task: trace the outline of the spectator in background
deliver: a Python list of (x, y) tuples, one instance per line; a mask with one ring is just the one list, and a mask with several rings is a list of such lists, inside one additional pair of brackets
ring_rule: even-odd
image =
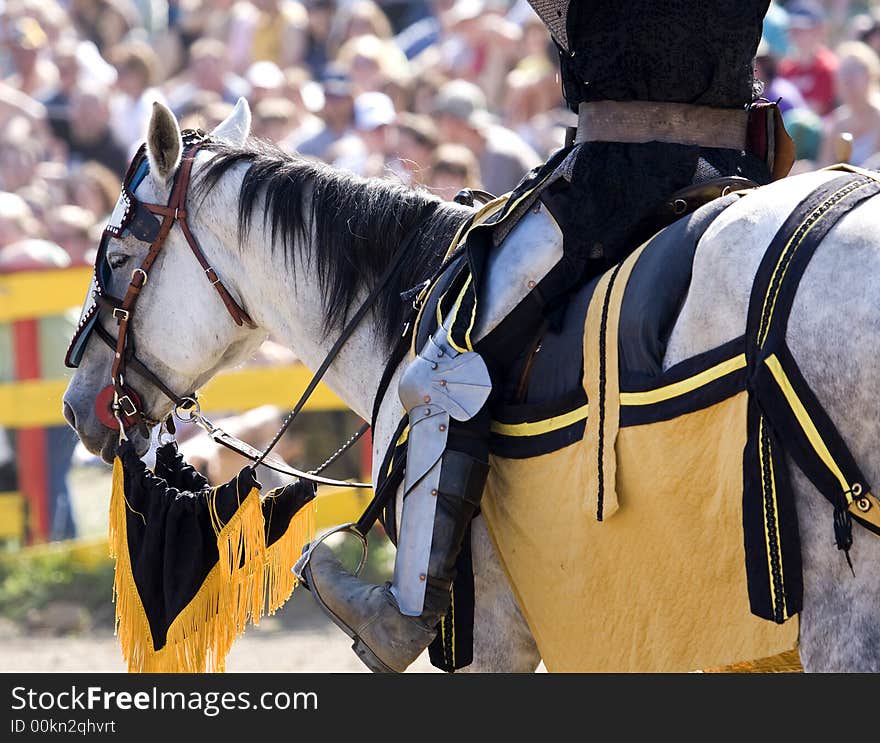
[(49, 125), (57, 137), (61, 127), (70, 121), (69, 107), (70, 100), (79, 84), (81, 77), (80, 65), (77, 53), (77, 43), (74, 39), (65, 38), (54, 48), (53, 59), (58, 73), (57, 84), (49, 95), (43, 100), (47, 113)]
[(32, 126), (24, 119), (19, 119), (6, 128), (3, 135), (3, 145), (0, 149), (0, 189), (12, 192), (17, 192), (33, 182), (36, 174), (38, 165), (44, 154), (40, 141), (34, 137)]
[(404, 55), (391, 41), (383, 40), (371, 35), (354, 37), (343, 45), (338, 54), (338, 63), (347, 69), (356, 93), (381, 91), (387, 82), (408, 72), (408, 63)]
[(239, 98), (248, 96), (250, 88), (247, 82), (231, 70), (224, 43), (214, 38), (203, 38), (195, 42), (190, 51), (190, 63), (183, 73), (169, 82), (167, 88), (170, 105), (176, 114), (180, 116), (186, 111), (192, 98), (199, 92), (214, 92), (221, 100), (234, 104)]
[(442, 198), (449, 201), (453, 200), (457, 193), (465, 188), (482, 189), (479, 164), (471, 151), (463, 145), (445, 144), (437, 148), (432, 159), (428, 179), (430, 190)]
[(4, 43), (10, 57), (14, 72), (4, 81), (10, 86), (38, 100), (48, 97), (57, 85), (58, 73), (49, 55), (48, 38), (39, 23), (33, 17), (20, 17), (6, 25)]
[(308, 11), (308, 25), (306, 35), (306, 50), (303, 61), (310, 70), (314, 78), (320, 79), (324, 76), (326, 66), (330, 60), (328, 54), (328, 41), (336, 8), (336, 0), (305, 0), (305, 4)]
[(875, 8), (871, 13), (867, 13), (860, 16), (854, 21), (857, 38), (864, 43), (871, 47), (876, 54), (880, 55), (880, 8)]
[(455, 0), (428, 0), (429, 13), (405, 28), (396, 36), (395, 42), (410, 60), (414, 59), (427, 49), (435, 45), (440, 41), (444, 30), (440, 20), (455, 4)]
[(42, 234), (40, 226), (34, 218), (33, 212), (26, 202), (18, 195), (10, 192), (0, 191), (0, 249), (19, 241)]
[(352, 131), (354, 120), (354, 101), (353, 86), (345, 73), (338, 69), (327, 69), (322, 86), (324, 102), (320, 117), (323, 121), (323, 126), (318, 133), (301, 141), (289, 139), (285, 143), (286, 149), (323, 160), (332, 146)]
[(288, 138), (301, 141), (317, 134), (322, 128), (321, 119), (312, 112), (319, 109), (323, 100), (323, 94), (318, 84), (311, 80), (309, 71), (303, 67), (291, 67), (284, 71), (285, 83), (283, 89), (283, 96), (293, 103), (293, 117), (291, 121), (291, 132)]
[(768, 52), (778, 59), (786, 57), (790, 52), (790, 43), (788, 33), (788, 14), (785, 8), (776, 0), (772, 0), (765, 16), (763, 26), (763, 38), (768, 48)]
[(263, 98), (254, 108), (253, 115), (252, 134), (257, 137), (275, 143), (281, 142), (290, 134), (295, 114), (295, 105), (284, 97)]
[(107, 90), (89, 83), (80, 87), (71, 100), (70, 121), (62, 135), (68, 149), (68, 156), (70, 164), (76, 164), (92, 160), (99, 162), (121, 178), (124, 174), (129, 162), (128, 154), (113, 138), (110, 123), (109, 97)]
[(129, 155), (146, 136), (146, 129), (154, 101), (166, 103), (164, 96), (160, 91), (152, 86), (156, 76), (158, 61), (154, 52), (148, 44), (138, 41), (129, 41), (116, 46), (110, 51), (109, 56), (117, 72), (116, 90), (111, 96), (109, 101), (110, 127), (115, 141)]
[(250, 89), (249, 101), (253, 106), (266, 98), (277, 97), (282, 93), (286, 80), (280, 68), (273, 62), (264, 60), (253, 63), (247, 70), (245, 74), (245, 79)]
[(295, 0), (251, 0), (251, 2), (240, 2), (234, 8), (236, 32), (240, 37), (229, 47), (233, 54), (232, 62), (236, 70), (243, 71), (255, 62), (269, 61), (282, 68), (299, 64), (303, 61), (307, 50), (308, 15), (303, 5)]
[(485, 96), (477, 86), (463, 80), (454, 80), (444, 85), (438, 93), (433, 109), (443, 141), (464, 145), (473, 152), (478, 161), (486, 190), (494, 194), (502, 194), (512, 190), (527, 172), (541, 163), (539, 155), (520, 137), (512, 131), (496, 123), (486, 109)]
[(381, 8), (372, 0), (354, 0), (338, 11), (335, 15), (328, 40), (328, 46), (331, 53), (337, 53), (345, 43), (352, 39), (362, 36), (373, 36), (383, 40), (390, 40), (392, 36), (392, 28), (389, 20)]
[(96, 251), (96, 245), (92, 239), (91, 231), (96, 222), (95, 215), (82, 207), (70, 204), (64, 204), (51, 211), (47, 216), (46, 226), (49, 239), (62, 247), (70, 258), (69, 265), (78, 266), (84, 266), (93, 265)]
[(331, 148), (334, 166), (344, 169), (364, 177), (380, 177), (385, 175), (392, 151), (396, 148), (396, 132), (392, 126), (396, 118), (396, 112), (392, 101), (385, 93), (375, 91), (360, 94), (354, 101), (354, 133), (342, 139)]
[(427, 186), (430, 178), (430, 168), (434, 154), (439, 142), (439, 135), (436, 127), (430, 117), (403, 112), (397, 115), (397, 153), (399, 160), (398, 170), (406, 183), (418, 186)]
[(825, 165), (838, 161), (839, 157), (836, 147), (844, 136), (851, 137), (851, 152), (849, 163), (862, 166), (873, 155), (880, 151), (880, 101), (877, 96), (880, 83), (880, 60), (871, 48), (860, 42), (847, 42), (838, 47), (839, 65), (836, 76), (836, 93), (841, 105), (833, 111), (829, 118), (820, 162)]
[(755, 61), (756, 69), (756, 78), (764, 83), (763, 97), (771, 101), (778, 101), (780, 111), (785, 114), (793, 109), (800, 109), (808, 106), (799, 89), (789, 80), (778, 75), (778, 60), (771, 50), (769, 45), (763, 39), (759, 45)]
[(826, 47), (826, 14), (822, 6), (814, 0), (796, 0), (787, 6), (791, 54), (780, 62), (779, 74), (788, 79), (797, 87), (810, 107), (818, 114), (824, 116), (833, 109), (835, 102), (835, 76), (838, 64), (835, 55)]
[(97, 162), (89, 161), (72, 171), (68, 184), (69, 194), (69, 202), (80, 207), (94, 215), (97, 223), (104, 224), (109, 217), (116, 203), (121, 187), (120, 179), (109, 169)]

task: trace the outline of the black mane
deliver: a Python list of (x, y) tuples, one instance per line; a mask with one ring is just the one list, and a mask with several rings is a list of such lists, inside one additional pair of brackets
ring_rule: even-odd
[(394, 181), (361, 178), (313, 161), (289, 155), (267, 143), (252, 139), (241, 147), (212, 142), (206, 148), (216, 154), (200, 176), (200, 186), (207, 191), (214, 187), (223, 175), (240, 163), (249, 164), (240, 188), (238, 212), (240, 239), (246, 239), (257, 206), (262, 209), (264, 226), (270, 227), (273, 245), (283, 246), (285, 263), (291, 258), (295, 238), (299, 241), (306, 262), (314, 262), (323, 298), (325, 331), (341, 328), (365, 287), (372, 287), (401, 249), (399, 269), (377, 301), (374, 314), (388, 343), (399, 333), (404, 311), (400, 295), (431, 275), (440, 264), (451, 239), (470, 211)]

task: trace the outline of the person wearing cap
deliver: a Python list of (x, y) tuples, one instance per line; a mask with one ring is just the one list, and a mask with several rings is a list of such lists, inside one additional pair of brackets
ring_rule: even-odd
[(333, 165), (364, 177), (380, 177), (385, 175), (391, 152), (396, 148), (394, 139), (396, 132), (392, 126), (396, 119), (396, 112), (392, 101), (389, 96), (382, 92), (373, 91), (359, 94), (354, 101), (354, 131), (352, 135), (341, 140), (331, 148)]
[(4, 36), (4, 45), (8, 51), (14, 71), (4, 82), (16, 89), (38, 100), (46, 98), (51, 94), (57, 85), (58, 75), (55, 66), (43, 53), (48, 50), (48, 38), (37, 20), (30, 17), (21, 17), (8, 24)]
[(789, 36), (791, 44), (791, 54), (780, 62), (779, 74), (790, 80), (801, 92), (810, 107), (821, 116), (830, 113), (835, 103), (835, 79), (838, 61), (834, 53), (825, 46), (826, 30), (826, 13), (822, 5), (814, 0), (796, 0), (787, 6)]
[(442, 86), (435, 99), (433, 110), (440, 133), (441, 141), (464, 145), (473, 151), (477, 157), (486, 190), (494, 194), (508, 193), (528, 172), (542, 161), (533, 148), (514, 132), (498, 124), (487, 110), (485, 96), (477, 86), (464, 80), (454, 80)]
[[(433, 640), (451, 604), (451, 588), (470, 521), (478, 511), (489, 468), (489, 386), (501, 387), (503, 374), (530, 342), (537, 342), (548, 315), (563, 308), (573, 289), (617, 264), (657, 231), (661, 206), (683, 188), (722, 177), (741, 176), (762, 185), (772, 179), (767, 153), (747, 151), (748, 115), (756, 96), (753, 62), (769, 0), (738, 0), (731, 2), (632, 0), (530, 0), (559, 48), (564, 96), (570, 108), (579, 114), (579, 125), (569, 145), (560, 149), (515, 187), (509, 202), (524, 210), (522, 220), (553, 220), (562, 234), (562, 259), (558, 259), (556, 240), (532, 241), (535, 281), (514, 281), (487, 293), (476, 270), (468, 273), (457, 301), (461, 305), (468, 291), (477, 337), (455, 336), (457, 324), (441, 327), (417, 348), (417, 360), (403, 372), (398, 390), (409, 412), (431, 414), (437, 405), (450, 422), (417, 430), (410, 418), (404, 494), (404, 506), (397, 528), (409, 541), (398, 545), (393, 582), (380, 587), (351, 575), (324, 545), (317, 545), (299, 567), (317, 600), (354, 639), (355, 653), (374, 671), (404, 671)], [(465, 243), (468, 266), (482, 266), (495, 239), (502, 243), (497, 255), (503, 262), (505, 236), (487, 227)], [(437, 374), (456, 373), (460, 389), (454, 416), (432, 395)], [(456, 353), (470, 340), (473, 353)], [(540, 269), (542, 258), (552, 267)], [(457, 118), (471, 119), (465, 110)]]
[(329, 149), (337, 142), (352, 133), (354, 122), (354, 95), (352, 83), (344, 71), (336, 67), (328, 66), (322, 81), (322, 89), (324, 101), (320, 116), (323, 122), (322, 128), (316, 133), (301, 141), (290, 139), (285, 142), (287, 148), (305, 156), (326, 160)]

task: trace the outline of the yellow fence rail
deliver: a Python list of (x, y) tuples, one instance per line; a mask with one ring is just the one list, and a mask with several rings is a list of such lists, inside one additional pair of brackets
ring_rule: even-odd
[[(280, 366), (254, 366), (220, 374), (199, 392), (202, 409), (209, 413), (237, 413), (268, 404), (286, 408), (295, 400), (311, 378), (311, 372), (300, 364)], [(0, 323), (58, 315), (80, 305), (85, 297), (92, 274), (92, 268), (68, 269), (0, 274)], [(11, 428), (39, 428), (64, 424), (61, 400), (69, 379), (51, 379), (0, 383), (0, 426)], [(353, 520), (370, 499), (371, 491), (351, 490), (319, 492), (317, 519), (321, 528)], [(24, 500), (20, 493), (0, 494), (0, 524), (9, 534), (4, 535), (0, 527), (0, 539), (24, 532)], [(320, 385), (305, 407), (306, 412), (344, 410), (348, 407), (326, 386)]]
[[(311, 372), (300, 364), (281, 367), (253, 367), (222, 373), (204, 387), (199, 396), (204, 412), (242, 412), (268, 403), (288, 408), (311, 379)], [(0, 425), (11, 428), (52, 426), (64, 423), (61, 402), (68, 380), (39, 380), (0, 384)], [(320, 385), (305, 407), (306, 411), (346, 410), (347, 406), (326, 386)]]
[(8, 274), (0, 274), (0, 322), (4, 322), (57, 315), (83, 303), (93, 272), (91, 268), (70, 268), (72, 269), (19, 272)]
[[(0, 275), (0, 322), (57, 315), (80, 304), (84, 299), (92, 273), (90, 267)], [(240, 412), (265, 404), (272, 404), (287, 407), (308, 382), (311, 373), (301, 364), (281, 367), (251, 367), (221, 374), (206, 386), (200, 395), (205, 412)], [(67, 384), (67, 379), (32, 381), (0, 384), (0, 425), (11, 428), (36, 427), (58, 425), (64, 422), (60, 401)], [(312, 411), (345, 410), (345, 405), (328, 387), (320, 386), (304, 409)]]

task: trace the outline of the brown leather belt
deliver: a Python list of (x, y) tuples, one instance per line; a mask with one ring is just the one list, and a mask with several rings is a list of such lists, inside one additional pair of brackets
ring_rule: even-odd
[(629, 101), (597, 101), (580, 103), (576, 142), (608, 142), (635, 143), (660, 142), (714, 148), (745, 150), (747, 141), (748, 111), (663, 102)]

